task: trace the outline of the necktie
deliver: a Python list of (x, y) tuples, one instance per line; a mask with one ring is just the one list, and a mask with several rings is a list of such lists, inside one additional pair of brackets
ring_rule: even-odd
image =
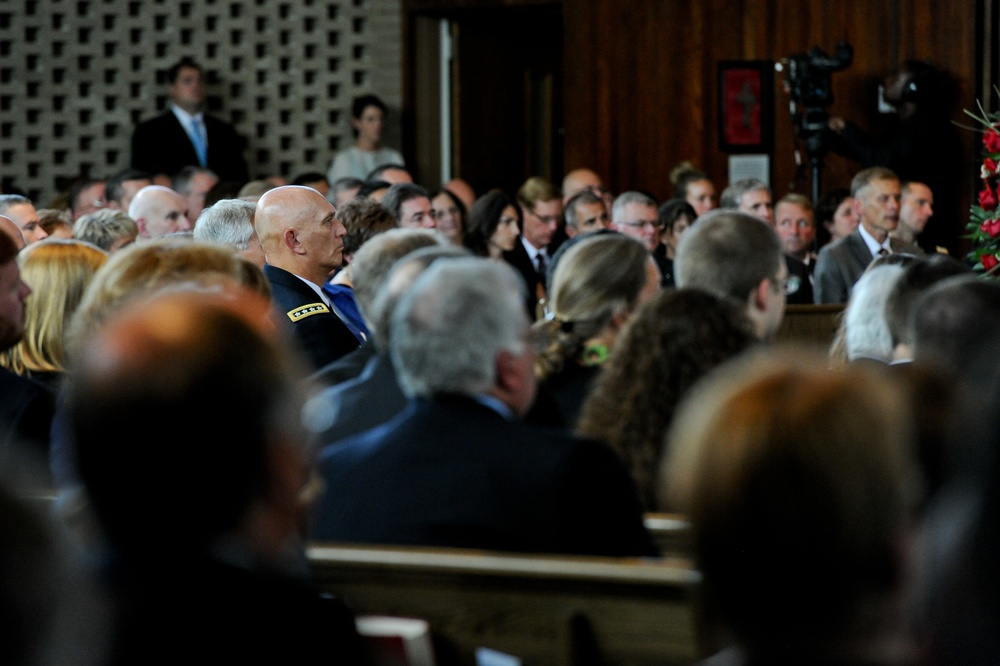
[(544, 277), (546, 269), (546, 262), (545, 258), (544, 253), (540, 252), (536, 255), (537, 267), (537, 272)]
[(887, 256), (889, 255), (889, 251), (886, 247), (881, 247), (878, 252), (878, 255), (882, 257)]
[(202, 123), (199, 118), (193, 118), (191, 124), (192, 131), (191, 134), (192, 141), (201, 166), (207, 166), (207, 144)]

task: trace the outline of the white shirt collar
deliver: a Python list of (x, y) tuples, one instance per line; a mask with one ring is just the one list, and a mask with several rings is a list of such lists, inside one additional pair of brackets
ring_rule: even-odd
[(890, 238), (891, 237), (887, 236), (884, 243), (880, 244), (864, 227), (865, 226), (859, 224), (858, 229), (870, 252), (873, 257), (878, 257), (880, 249), (884, 248), (891, 253)]
[(521, 241), (531, 260), (535, 262), (537, 255), (541, 254), (547, 258), (547, 254), (544, 248), (535, 248), (522, 234)]
[(197, 119), (203, 122), (203, 113), (200, 112), (194, 115), (190, 114), (180, 107), (175, 104), (171, 104), (171, 110), (181, 123), (186, 129), (190, 127), (192, 120)]

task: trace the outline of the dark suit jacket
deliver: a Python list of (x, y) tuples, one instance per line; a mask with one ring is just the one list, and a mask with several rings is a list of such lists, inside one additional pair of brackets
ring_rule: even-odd
[[(180, 555), (163, 562), (152, 563), (140, 572), (107, 571), (103, 576), (113, 604), (115, 622), (110, 622), (109, 658), (99, 663), (115, 666), (143, 663), (181, 663), (332, 664), (359, 665), (368, 664), (364, 645), (356, 630), (353, 611), (340, 599), (321, 594), (305, 580), (274, 572), (248, 569), (205, 558), (190, 558)], [(175, 533), (164, 538), (179, 539)]]
[(265, 265), (264, 272), (272, 287), (273, 308), (278, 319), (288, 323), (294, 338), (307, 358), (313, 364), (313, 370), (319, 369), (359, 347), (358, 340), (344, 322), (328, 307), (322, 301), (318, 294), (300, 279), (291, 273), (275, 266)]
[(47, 469), (47, 461), (50, 437), (50, 430), (55, 410), (55, 398), (53, 393), (43, 385), (0, 366), (0, 454), (6, 455), (15, 450), (23, 462), (41, 465), (42, 469)]
[[(164, 173), (172, 176), (185, 167), (199, 164), (194, 147), (186, 131), (171, 110), (138, 124), (133, 133), (131, 144), (132, 154), (131, 167), (155, 174)], [(247, 182), (249, 178), (247, 164), (244, 157), (246, 142), (229, 123), (210, 115), (203, 114), (208, 143), (207, 166), (223, 181)]]
[(332, 386), (358, 377), (363, 371), (368, 362), (377, 354), (377, 349), (370, 337), (356, 349), (317, 370), (310, 378), (321, 386)]
[(526, 552), (570, 553), (621, 556), (650, 556), (658, 554), (645, 527), (635, 485), (615, 453), (603, 443), (571, 437), (563, 431), (507, 421), (496, 412), (465, 396), (442, 396), (431, 401), (413, 400), (401, 414), (387, 424), (323, 449), (320, 469), (327, 488), (312, 517), (311, 537), (320, 540), (475, 548)]
[(789, 278), (796, 277), (797, 287), (795, 291), (791, 293), (786, 293), (786, 303), (791, 304), (814, 304), (814, 296), (810, 276), (809, 266), (800, 260), (790, 255), (785, 254), (786, 265), (788, 270)]
[(391, 358), (387, 352), (373, 354), (358, 377), (321, 389), (310, 402), (310, 409), (322, 410), (322, 414), (315, 412), (321, 427), (316, 429), (319, 434), (318, 441), (323, 444), (343, 440), (389, 421), (405, 408), (407, 401), (399, 385)]
[[(814, 299), (816, 304), (829, 303), (847, 303), (854, 285), (874, 258), (867, 246), (858, 229), (846, 237), (822, 247), (817, 258), (814, 276)], [(921, 256), (925, 253), (916, 246), (890, 237), (890, 247), (894, 253), (908, 253)]]
[[(516, 242), (513, 250), (504, 253), (503, 257), (523, 278), (526, 290), (526, 300), (525, 305), (530, 321), (536, 321), (536, 307), (538, 303), (538, 290), (540, 286), (543, 292), (546, 286), (544, 276), (538, 273), (535, 266), (524, 247), (520, 236)], [(549, 262), (553, 255), (548, 253)]]

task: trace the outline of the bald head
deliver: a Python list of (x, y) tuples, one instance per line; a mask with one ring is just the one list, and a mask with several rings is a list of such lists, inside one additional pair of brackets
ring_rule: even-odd
[(192, 225), (187, 216), (187, 202), (180, 194), (169, 188), (161, 185), (150, 185), (138, 191), (130, 203), (128, 213), (138, 226), (140, 239), (156, 238), (171, 233), (192, 230)]
[(26, 246), (26, 242), (20, 229), (14, 221), (8, 217), (0, 215), (0, 232), (4, 232), (12, 239), (19, 250), (24, 248)]
[(593, 170), (585, 168), (573, 169), (565, 175), (562, 185), (562, 191), (564, 199), (568, 199), (577, 193), (585, 189), (592, 188), (597, 190), (603, 187), (603, 183), (601, 179)]
[(341, 265), (343, 254), (343, 238), (347, 230), (336, 218), (333, 205), (316, 190), (303, 186), (289, 185), (272, 189), (264, 193), (258, 201), (254, 224), (268, 264), (280, 268), (319, 285), (323, 284), (331, 272)]
[(475, 192), (469, 183), (462, 179), (457, 177), (450, 180), (444, 184), (444, 188), (456, 195), (466, 206), (466, 210), (470, 210), (475, 202), (476, 198)]

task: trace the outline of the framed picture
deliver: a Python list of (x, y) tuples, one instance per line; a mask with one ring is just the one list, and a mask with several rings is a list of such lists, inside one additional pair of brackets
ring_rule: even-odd
[(770, 61), (721, 61), (718, 66), (719, 132), (719, 145), (723, 151), (733, 153), (770, 153), (773, 143), (774, 64)]

